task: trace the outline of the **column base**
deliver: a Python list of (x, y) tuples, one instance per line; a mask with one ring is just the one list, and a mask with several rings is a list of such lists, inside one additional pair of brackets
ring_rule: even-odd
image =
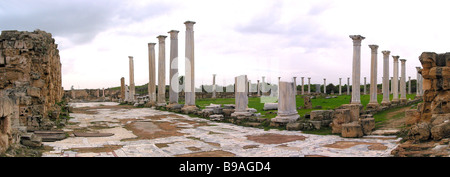
[(401, 98), (400, 101), (400, 103), (406, 103), (407, 101), (407, 99), (405, 98)]
[(194, 113), (200, 109), (194, 105), (184, 105), (183, 109), (182, 107), (181, 110), (182, 112), (186, 114)]
[(390, 102), (393, 104), (397, 104), (400, 103), (400, 100), (398, 99), (394, 99)]
[(289, 123), (294, 122), (300, 117), (298, 114), (292, 114), (290, 115), (278, 115), (274, 118), (271, 119), (271, 124), (269, 125), (277, 127), (285, 125)]
[(369, 103), (366, 105), (366, 109), (378, 109), (380, 105), (377, 103)]
[(381, 104), (383, 106), (389, 106), (392, 104), (388, 101), (382, 101)]
[(250, 112), (235, 112), (231, 114), (231, 118), (232, 117), (240, 119), (244, 119), (252, 116), (254, 114)]

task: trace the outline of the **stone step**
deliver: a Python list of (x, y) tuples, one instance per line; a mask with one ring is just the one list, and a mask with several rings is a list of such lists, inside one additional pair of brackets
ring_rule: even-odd
[(372, 132), (371, 135), (385, 135), (383, 136), (391, 135), (395, 135), (401, 130), (395, 129), (388, 129), (384, 130), (377, 130)]
[(111, 133), (94, 133), (78, 132), (73, 132), (73, 134), (77, 137), (105, 137), (112, 136), (115, 134)]
[(43, 142), (52, 142), (62, 140), (66, 138), (66, 135), (64, 131), (62, 130), (56, 130), (52, 131), (34, 131), (34, 134), (37, 136), (41, 137)]

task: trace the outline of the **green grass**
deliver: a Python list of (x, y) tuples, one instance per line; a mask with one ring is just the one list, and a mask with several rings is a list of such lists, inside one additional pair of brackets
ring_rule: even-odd
[[(408, 106), (399, 107), (383, 111), (377, 113), (373, 115), (373, 116), (375, 120), (375, 129), (377, 129), (381, 127), (382, 125), (386, 123), (388, 119), (387, 118), (387, 114), (393, 112), (397, 111), (406, 107), (411, 107), (411, 105), (406, 105)], [(396, 119), (401, 118), (405, 116), (405, 112), (402, 111), (392, 116), (390, 119)]]

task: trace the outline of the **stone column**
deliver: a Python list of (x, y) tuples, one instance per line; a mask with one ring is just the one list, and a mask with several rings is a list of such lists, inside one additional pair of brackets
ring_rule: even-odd
[(390, 77), (390, 84), (391, 82), (390, 92), (393, 93), (393, 85), (394, 87), (393, 81), (393, 77)]
[(102, 92), (102, 96), (104, 99), (105, 95), (105, 89), (103, 87)]
[(324, 82), (323, 93), (326, 94), (327, 94), (326, 91), (326, 78), (324, 78)]
[(121, 82), (120, 97), (121, 102), (127, 101), (125, 99), (125, 79), (123, 76), (120, 80)]
[(127, 103), (130, 99), (130, 91), (128, 86), (126, 84), (125, 86), (125, 101), (127, 101)]
[(164, 106), (166, 105), (165, 94), (165, 69), (165, 40), (167, 36), (161, 35), (157, 36), (159, 43), (158, 62), (158, 90), (157, 105), (160, 106)]
[(261, 90), (263, 94), (262, 94), (263, 96), (265, 92), (266, 94), (267, 90), (266, 89), (265, 76), (262, 76), (262, 85), (261, 83), (262, 87), (261, 85), (262, 89)]
[(382, 80), (383, 88), (383, 99), (381, 103), (383, 106), (387, 106), (390, 105), (390, 101), (389, 96), (390, 95), (389, 90), (389, 59), (390, 51), (382, 51), (383, 55), (383, 82)]
[(178, 104), (178, 94), (179, 88), (178, 90), (179, 85), (178, 74), (178, 35), (179, 31), (175, 30), (172, 30), (168, 32), (170, 35), (170, 43), (171, 41), (170, 48), (170, 70), (169, 77), (170, 75), (169, 82), (169, 104)]
[(294, 95), (297, 95), (297, 89), (296, 78), (298, 77), (293, 77), (294, 85)]
[(417, 72), (416, 87), (416, 96), (420, 96), (420, 80), (421, 76), (419, 72), (421, 68), (420, 67), (416, 67)]
[(292, 82), (279, 82), (279, 93), (278, 108), (278, 112), (276, 117), (272, 119), (271, 120), (272, 123), (279, 124), (285, 124), (290, 122), (294, 122), (300, 117), (296, 109), (296, 105), (295, 96), (293, 92), (294, 83)]
[(350, 35), (350, 37), (353, 41), (353, 62), (352, 81), (352, 94), (351, 103), (354, 104), (361, 104), (360, 97), (360, 77), (361, 69), (360, 65), (361, 61), (361, 41), (366, 38), (360, 35)]
[(377, 53), (378, 45), (369, 45), (369, 46), (371, 49), (371, 66), (370, 85), (370, 100), (368, 105), (366, 106), (369, 108), (374, 108), (378, 107), (377, 94), (377, 62), (378, 58), (377, 57)]
[(261, 96), (260, 91), (261, 93), (261, 89), (260, 86), (261, 88), (260, 84), (260, 80), (257, 80), (257, 95), (258, 97)]
[(149, 82), (148, 86), (149, 100), (149, 104), (151, 105), (155, 105), (156, 103), (156, 74), (155, 55), (155, 47), (156, 43), (148, 43), (149, 62)]
[(310, 79), (312, 78), (308, 77), (308, 94), (311, 94), (311, 86)]
[(342, 87), (341, 82), (342, 78), (339, 78), (339, 95), (342, 95)]
[(408, 94), (411, 94), (411, 76), (408, 76)]
[(397, 104), (399, 101), (399, 96), (398, 89), (399, 91), (398, 85), (399, 81), (398, 80), (399, 76), (398, 75), (398, 62), (399, 56), (392, 56), (393, 58), (394, 63), (393, 64), (393, 80), (391, 84), (393, 84), (392, 90), (393, 94), (393, 96), (392, 103), (393, 103)]
[(240, 75), (242, 76), (235, 77), (235, 112), (230, 115), (233, 117), (238, 117), (238, 118), (242, 116), (251, 116), (251, 112), (247, 112), (248, 103), (248, 99), (246, 87), (248, 84), (247, 76), (245, 75)]
[(212, 98), (216, 98), (216, 85), (215, 80), (216, 74), (213, 74), (213, 83), (212, 90), (213, 88)]
[(363, 94), (366, 95), (367, 94), (366, 91), (366, 77), (364, 77), (364, 81)]
[(405, 66), (406, 68), (406, 59), (400, 59), (401, 63), (401, 75), (400, 88), (400, 92), (401, 98), (400, 96), (400, 101), (406, 103), (407, 100), (406, 95), (406, 70)]
[(348, 76), (347, 81), (347, 95), (350, 95), (350, 83), (349, 85), (350, 81), (350, 79)]
[(301, 81), (302, 87), (301, 86), (302, 91), (301, 89), (301, 94), (304, 95), (304, 77), (301, 77)]
[(194, 46), (194, 36), (193, 25), (196, 23), (192, 21), (187, 21), (184, 23), (186, 27), (185, 54), (185, 73), (186, 71), (185, 78), (185, 104), (184, 109), (183, 107), (184, 112), (189, 112), (194, 111), (198, 109), (196, 106), (195, 101), (195, 67)]
[(131, 102), (134, 102), (135, 89), (134, 76), (134, 64), (133, 57), (131, 56), (129, 56), (129, 71), (130, 81), (129, 96), (129, 100), (127, 101)]

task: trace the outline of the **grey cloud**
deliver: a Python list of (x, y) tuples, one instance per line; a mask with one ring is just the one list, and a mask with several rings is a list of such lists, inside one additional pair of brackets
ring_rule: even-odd
[(51, 33), (55, 36), (59, 36), (68, 38), (75, 44), (81, 44), (89, 42), (100, 32), (116, 25), (121, 25), (135, 22), (139, 22), (147, 18), (161, 14), (169, 10), (169, 6), (161, 3), (154, 3), (144, 6), (138, 6), (131, 4), (126, 4), (130, 1), (114, 0), (97, 0), (93, 1), (89, 0), (68, 1), (34, 0), (17, 1), (13, 0), (7, 0), (1, 2), (0, 9), (0, 27), (2, 30), (13, 29), (31, 31), (37, 29), (44, 30)]

